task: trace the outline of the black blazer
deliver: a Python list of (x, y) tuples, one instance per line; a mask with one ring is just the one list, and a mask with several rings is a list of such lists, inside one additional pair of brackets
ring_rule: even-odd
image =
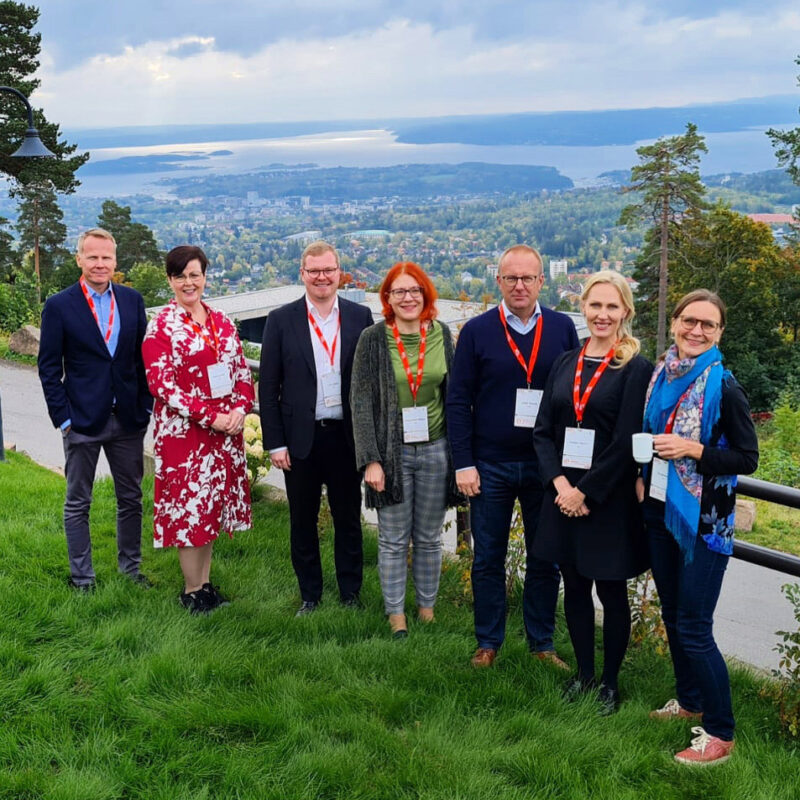
[[(305, 295), (298, 300), (269, 313), (264, 330), (260, 363), (259, 386), (259, 400), (264, 448), (269, 450), (286, 446), (292, 458), (306, 458), (311, 450), (314, 436), (317, 378), (308, 319)], [(362, 331), (373, 324), (372, 314), (367, 307), (341, 298), (338, 299), (341, 324), (340, 363), (342, 378), (343, 415), (348, 434), (347, 439), (352, 449), (352, 424), (349, 400), (353, 358), (356, 345)]]
[(115, 283), (113, 289), (120, 320), (119, 336), (114, 356), (110, 354), (79, 284), (79, 282), (48, 298), (43, 310), (38, 361), (39, 374), (51, 420), (57, 428), (69, 418), (75, 432), (90, 435), (98, 434), (107, 422), (115, 399), (118, 419), (125, 430), (140, 430), (148, 425), (152, 401), (147, 385), (141, 351), (147, 323), (142, 295), (130, 288)]

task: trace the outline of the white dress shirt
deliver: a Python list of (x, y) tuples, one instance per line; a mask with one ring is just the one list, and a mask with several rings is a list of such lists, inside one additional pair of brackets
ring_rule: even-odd
[(334, 355), (333, 365), (310, 321), (308, 325), (313, 349), (317, 381), (315, 419), (343, 419), (343, 408), (341, 404), (337, 406), (326, 406), (322, 386), (322, 376), (331, 372), (341, 373), (341, 332), (339, 324), (339, 311), (338, 296), (334, 299), (334, 304), (327, 318), (323, 318), (320, 312), (309, 300), (306, 295), (306, 303), (308, 311), (312, 315), (328, 346), (329, 352), (336, 339), (336, 348)]

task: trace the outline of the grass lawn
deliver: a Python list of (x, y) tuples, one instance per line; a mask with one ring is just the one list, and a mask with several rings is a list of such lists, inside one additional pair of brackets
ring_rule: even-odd
[[(207, 618), (191, 618), (176, 602), (181, 580), (175, 552), (153, 552), (146, 535), (144, 569), (156, 586), (144, 591), (116, 574), (111, 482), (98, 483), (92, 519), (99, 590), (88, 596), (69, 591), (61, 514), (63, 479), (12, 453), (0, 472), (0, 798), (189, 800), (323, 798), (488, 798), (602, 799), (797, 798), (800, 772), (797, 748), (779, 738), (775, 708), (759, 696), (760, 683), (744, 670), (733, 671), (734, 702), (738, 717), (737, 752), (729, 764), (704, 771), (674, 764), (671, 753), (689, 743), (689, 724), (650, 722), (646, 712), (673, 695), (669, 660), (644, 650), (631, 651), (620, 678), (625, 704), (613, 718), (598, 718), (590, 700), (568, 706), (559, 697), (563, 674), (530, 658), (522, 637), (519, 602), (512, 604), (507, 641), (494, 669), (478, 672), (467, 664), (473, 648), (471, 609), (460, 600), (459, 568), (446, 571), (435, 626), (412, 625), (407, 641), (389, 640), (381, 605), (374, 536), (366, 538), (365, 611), (345, 610), (334, 600), (331, 537), (324, 540), (326, 593), (321, 611), (297, 621), (293, 615), (299, 600), (288, 554), (288, 514), (284, 504), (256, 502), (254, 531), (218, 543), (213, 578), (234, 601)], [(558, 619), (558, 649), (572, 659), (562, 617)]]
[(800, 510), (786, 507), (760, 500), (756, 500), (756, 519), (752, 532), (737, 532), (737, 537), (744, 541), (800, 556)]

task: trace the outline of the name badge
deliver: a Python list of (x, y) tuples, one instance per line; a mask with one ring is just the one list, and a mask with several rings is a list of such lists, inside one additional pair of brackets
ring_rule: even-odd
[(514, 421), (514, 427), (533, 428), (535, 425), (543, 395), (543, 390), (517, 388)]
[(213, 398), (218, 398), (225, 397), (231, 394), (232, 390), (232, 384), (229, 369), (227, 365), (222, 363), (217, 363), (208, 366), (207, 371), (211, 396)]
[(595, 431), (591, 429), (581, 428), (566, 428), (562, 461), (562, 466), (581, 469), (589, 469), (592, 465)]
[(337, 372), (330, 372), (322, 375), (321, 379), (323, 394), (323, 399), (325, 407), (334, 407), (342, 405), (341, 396), (341, 374)]
[(649, 495), (654, 499), (664, 502), (666, 501), (667, 486), (668, 480), (669, 462), (655, 456), (652, 461), (652, 468)]
[(402, 408), (404, 443), (426, 442), (429, 440), (428, 417), (428, 410), (426, 406)]

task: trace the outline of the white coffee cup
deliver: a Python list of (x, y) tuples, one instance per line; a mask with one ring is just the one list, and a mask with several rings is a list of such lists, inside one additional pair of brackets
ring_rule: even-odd
[(645, 464), (650, 462), (654, 454), (653, 437), (652, 433), (637, 433), (632, 435), (632, 448), (633, 458), (639, 463)]

